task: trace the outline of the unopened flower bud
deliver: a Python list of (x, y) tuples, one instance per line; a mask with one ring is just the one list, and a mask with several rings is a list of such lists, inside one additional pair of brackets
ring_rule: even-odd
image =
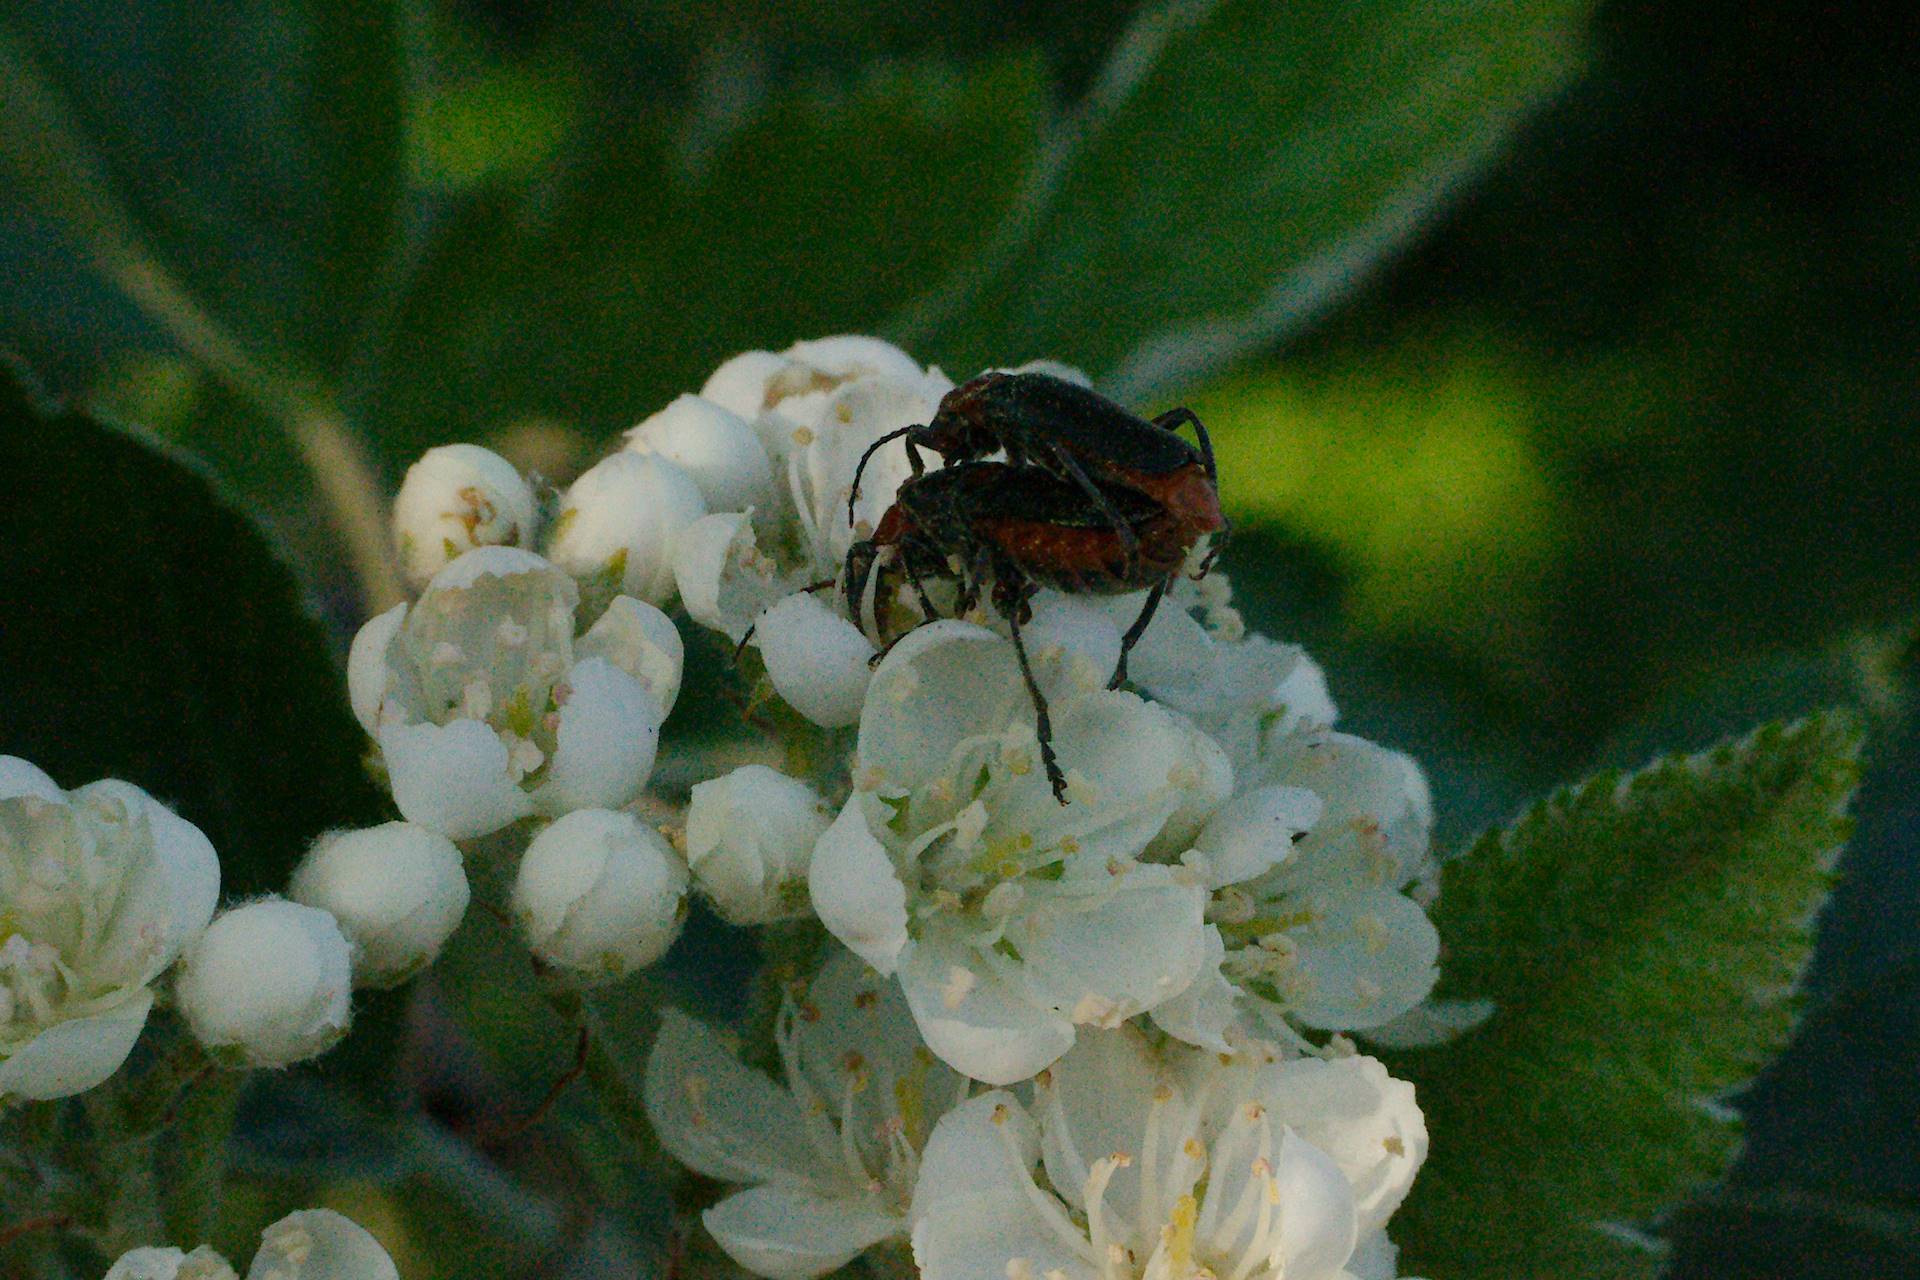
[(431, 964), (463, 916), (471, 894), (459, 849), (445, 836), (408, 822), (393, 821), (370, 829), (329, 833), (316, 842), (291, 879), (289, 894), (293, 901), (331, 913), (353, 946), (354, 985), (365, 987), (394, 987)]
[(344, 1035), (350, 1019), (351, 946), (333, 917), (326, 911), (277, 898), (265, 898), (221, 913), (183, 958), (176, 988), (178, 1004), (196, 1038), (215, 1055), (258, 1068), (284, 1066), (322, 1053)]
[(688, 875), (686, 866), (661, 835), (628, 812), (584, 808), (561, 817), (532, 840), (522, 860), (512, 895), (512, 908), (535, 955), (588, 981), (614, 981), (657, 960), (674, 941), (684, 917)]
[(488, 449), (473, 444), (455, 444), (431, 449), (409, 468), (393, 508), (393, 524), (396, 546), (406, 579), (416, 590), (424, 586), (438, 570), (468, 550), (485, 545), (525, 546), (531, 544), (537, 515), (532, 489), (512, 464)]
[(818, 793), (804, 783), (764, 766), (750, 765), (693, 787), (686, 822), (687, 858), (694, 877), (724, 918), (736, 924), (748, 925), (801, 916), (808, 912), (806, 877), (815, 844), (831, 823), (832, 813)]
[(548, 558), (578, 579), (604, 579), (613, 589), (656, 605), (664, 604), (675, 590), (672, 563), (674, 541), (681, 530), (706, 513), (706, 503), (695, 480), (677, 464), (661, 456), (624, 451), (608, 457), (585, 473), (568, 489), (548, 539)]
[(643, 455), (657, 455), (676, 463), (694, 479), (710, 512), (734, 512), (766, 507), (773, 497), (772, 471), (768, 456), (753, 428), (739, 415), (699, 396), (683, 394), (626, 434), (627, 449)]
[(293, 1212), (266, 1228), (248, 1274), (248, 1280), (397, 1280), (397, 1270), (390, 1256), (370, 1232), (339, 1213), (324, 1208)]
[(793, 363), (786, 357), (767, 350), (751, 350), (733, 356), (717, 368), (704, 383), (699, 393), (701, 398), (722, 406), (750, 423), (768, 408), (767, 395), (769, 382)]
[(775, 603), (759, 617), (754, 638), (776, 692), (794, 709), (821, 727), (836, 728), (858, 723), (871, 672), (874, 647), (856, 626), (817, 593), (796, 592)]

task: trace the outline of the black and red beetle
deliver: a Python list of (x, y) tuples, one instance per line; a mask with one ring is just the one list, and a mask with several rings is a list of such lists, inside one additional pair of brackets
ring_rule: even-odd
[[(1003, 450), (1009, 464), (1037, 466), (1075, 484), (1095, 505), (1109, 506), (1105, 494), (1116, 487), (1141, 493), (1208, 531), (1225, 530), (1217, 500), (1217, 468), (1205, 425), (1189, 409), (1177, 408), (1149, 421), (1081, 384), (1045, 373), (988, 371), (954, 388), (942, 398), (931, 421), (885, 434), (865, 451), (856, 470), (849, 496), (849, 520), (865, 466), (875, 451), (895, 439), (904, 438), (913, 476), (925, 471), (920, 449), (932, 450), (949, 463), (981, 460)], [(1195, 427), (1197, 446), (1176, 434), (1183, 424)]]
[(991, 580), (994, 607), (1008, 622), (1022, 674), (1035, 707), (1043, 763), (1056, 798), (1064, 800), (1065, 781), (1053, 752), (1049, 711), (1032, 673), (1020, 628), (1031, 618), (1031, 596), (1041, 585), (1076, 593), (1119, 594), (1148, 587), (1151, 595), (1143, 612), (1126, 634), (1114, 685), (1124, 679), (1126, 650), (1138, 639), (1171, 578), (1181, 570), (1197, 537), (1191, 516), (1132, 488), (1103, 487), (1096, 500), (1072, 482), (1036, 465), (968, 460), (907, 479), (870, 539), (855, 543), (848, 553), (842, 583), (851, 617), (862, 619), (869, 590), (876, 568), (897, 570), (912, 584), (926, 617), (940, 614), (926, 590), (927, 579), (954, 579), (960, 592), (951, 613), (964, 613), (976, 603), (984, 582)]

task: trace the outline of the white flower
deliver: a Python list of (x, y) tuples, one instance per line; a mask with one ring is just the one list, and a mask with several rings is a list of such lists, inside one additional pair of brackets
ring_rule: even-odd
[[(1229, 1044), (1236, 1011), (1254, 1028), (1285, 1036), (1288, 1021), (1319, 1030), (1365, 1030), (1397, 1020), (1425, 1000), (1437, 979), (1438, 934), (1408, 889), (1432, 871), (1426, 843), (1432, 815), (1424, 781), (1412, 760), (1355, 737), (1323, 728), (1295, 728), (1272, 732), (1261, 750), (1253, 789), (1221, 809), (1197, 842), (1199, 849), (1234, 846), (1242, 852), (1230, 875), (1216, 878), (1207, 917), (1223, 939), (1219, 966), (1194, 987), (1194, 998), (1231, 987), (1231, 1001), (1216, 1004), (1211, 1015), (1176, 1006), (1172, 1016), (1210, 1024)], [(1263, 825), (1277, 832), (1265, 845), (1270, 861), (1247, 855), (1262, 845), (1256, 834)], [(1216, 1037), (1202, 1036), (1198, 1042), (1221, 1047)]]
[(536, 508), (532, 488), (509, 461), (486, 449), (469, 443), (432, 448), (409, 468), (393, 508), (393, 527), (396, 547), (406, 579), (417, 591), (449, 562), (475, 547), (491, 545), (530, 546), (535, 532)]
[(564, 816), (536, 836), (524, 854), (512, 893), (512, 909), (535, 955), (588, 981), (613, 981), (654, 962), (670, 947), (684, 918), (688, 871), (661, 835), (629, 813), (585, 808)]
[(549, 559), (578, 579), (607, 583), (612, 589), (656, 605), (668, 603), (675, 588), (673, 566), (674, 543), (684, 529), (707, 513), (707, 504), (693, 476), (665, 456), (624, 451), (607, 457), (579, 477), (565, 494), (544, 546)]
[(1212, 809), (1231, 790), (1231, 773), (1220, 750), (1180, 716), (1127, 693), (1105, 691), (1096, 664), (1050, 649), (1041, 668), (1069, 803), (1055, 800), (1041, 765), (1032, 708), (1009, 641), (973, 624), (944, 620), (921, 627), (896, 645), (874, 674), (860, 723), (855, 792), (813, 852), (809, 887), (816, 912), (830, 931), (883, 973), (896, 974), (929, 1048), (958, 1070), (996, 1085), (1028, 1078), (1072, 1046), (1075, 1025), (1113, 1026), (1180, 994), (1205, 960), (1204, 882), (1190, 869), (1141, 860), (1186, 848)]
[(1247, 1055), (1232, 1060), (1175, 1044), (1156, 1054), (1132, 1028), (1083, 1034), (1076, 1048), (1038, 1080), (1031, 1115), (1008, 1093), (983, 1094), (948, 1115), (928, 1144), (912, 1209), (914, 1254), (925, 1280), (1019, 1280), (1056, 1275), (1078, 1280), (1331, 1280), (1342, 1278), (1361, 1238), (1398, 1205), (1424, 1156), (1427, 1135), (1409, 1088), (1365, 1058), (1322, 1062)]
[(922, 374), (917, 362), (901, 349), (880, 339), (857, 335), (841, 335), (797, 342), (780, 354), (758, 350), (742, 353), (724, 362), (701, 388), (701, 396), (724, 406), (754, 425), (765, 444), (768, 455), (777, 466), (795, 446), (795, 432), (811, 430), (817, 423), (826, 402), (841, 386), (865, 379), (915, 380)]
[(807, 914), (806, 876), (815, 844), (827, 828), (832, 813), (818, 793), (804, 783), (762, 765), (750, 765), (693, 786), (686, 818), (687, 861), (694, 878), (727, 921), (748, 926)]
[(431, 963), (461, 920), (471, 895), (459, 850), (448, 838), (418, 825), (396, 821), (369, 829), (329, 833), (316, 842), (292, 877), (287, 895), (295, 901), (331, 913), (353, 946), (355, 985), (374, 987), (397, 986)]
[[(266, 1228), (246, 1280), (397, 1280), (397, 1271), (390, 1257), (370, 1233), (347, 1218), (328, 1209), (295, 1211)], [(176, 1248), (139, 1248), (123, 1254), (106, 1274), (105, 1280), (237, 1280), (236, 1273), (223, 1257), (205, 1245), (186, 1253)]]
[(349, 692), (356, 715), (378, 744), (402, 816), (457, 840), (485, 835), (529, 814), (623, 805), (635, 797), (652, 771), (661, 723), (679, 687), (681, 654), (670, 622), (644, 602), (617, 596), (586, 634), (574, 637), (578, 591), (566, 574), (532, 553), (506, 547), (472, 550), (438, 574), (416, 604), (399, 606), (369, 621), (356, 637), (348, 665)]
[[(1230, 585), (1218, 571), (1197, 582), (1186, 576), (1177, 578), (1146, 631), (1129, 655), (1129, 681), (1154, 698), (1186, 714), (1226, 748), (1237, 770), (1245, 772), (1255, 763), (1264, 736), (1273, 731), (1332, 726), (1338, 715), (1321, 670), (1298, 646), (1279, 643), (1265, 636), (1246, 633), (1237, 612), (1229, 605)], [(1131, 624), (1144, 602), (1144, 592), (1106, 599), (1103, 606), (1120, 627)]]
[(131, 784), (108, 779), (65, 793), (42, 771), (16, 757), (0, 757), (0, 1098), (54, 1099), (90, 1089), (112, 1075), (131, 1051), (154, 1000), (149, 986), (208, 925), (218, 896), (219, 868), (215, 852), (201, 831)]
[(175, 988), (176, 1000), (196, 1039), (218, 1057), (255, 1067), (280, 1067), (323, 1053), (344, 1035), (350, 1022), (351, 945), (330, 913), (279, 898), (265, 898), (222, 912), (182, 958)]
[(766, 452), (746, 418), (703, 397), (683, 394), (626, 434), (626, 449), (643, 454), (657, 454), (680, 466), (696, 483), (710, 512), (739, 512), (766, 507), (774, 497), (772, 471)]
[(644, 1091), (648, 1113), (664, 1146), (683, 1163), (708, 1177), (743, 1186), (704, 1214), (704, 1224), (729, 1255), (752, 1272), (778, 1280), (816, 1276), (843, 1265), (874, 1243), (906, 1236), (908, 1209), (928, 1134), (943, 1114), (965, 1096), (966, 1081), (934, 1060), (921, 1045), (899, 992), (847, 953), (835, 952), (802, 1000), (784, 1007), (776, 1032), (783, 1073), (778, 1083), (741, 1064), (712, 1030), (669, 1010), (648, 1062)]
[[(749, 417), (774, 465), (780, 493), (750, 520), (744, 515), (710, 515), (687, 530), (680, 540), (673, 570), (681, 596), (694, 619), (737, 640), (778, 601), (788, 611), (755, 630), (778, 692), (802, 713), (829, 727), (852, 723), (865, 671), (855, 671), (858, 627), (828, 628), (827, 621), (843, 621), (836, 594), (826, 591), (802, 604), (787, 598), (807, 587), (838, 581), (850, 545), (870, 534), (910, 471), (904, 442), (896, 440), (867, 458), (851, 522), (847, 513), (855, 475), (869, 447), (889, 432), (928, 421), (953, 383), (937, 370), (923, 370), (901, 351), (876, 339), (847, 336), (797, 344), (785, 354), (749, 353), (721, 366), (702, 393)], [(803, 655), (816, 637), (831, 646), (832, 662), (809, 664)], [(792, 626), (805, 626), (806, 636), (789, 635)]]

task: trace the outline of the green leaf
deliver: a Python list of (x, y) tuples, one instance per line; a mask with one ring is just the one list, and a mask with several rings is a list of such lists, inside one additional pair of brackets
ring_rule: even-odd
[(230, 897), (280, 889), (307, 842), (326, 828), (380, 821), (385, 809), (359, 763), (364, 744), (321, 629), (294, 579), (249, 519), (230, 507), (206, 476), (181, 455), (75, 412), (43, 413), (21, 378), (0, 361), (0, 473), (10, 477), (0, 512), (0, 603), (0, 751), (26, 757), (69, 788), (107, 775), (131, 780), (169, 803), (208, 834), (221, 856), (224, 893)]
[[(53, 0), (15, 0), (0, 23), (0, 170), (11, 157), (20, 174), (0, 209), (24, 197), (98, 264), (123, 273), (134, 245), (144, 245), (189, 294), (208, 301), (219, 322), (258, 348), (293, 351), (327, 367), (346, 359), (397, 242), (402, 193), (401, 63), (393, 5), (372, 0), (245, 0), (213, 6), (178, 0), (116, 6), (109, 20), (92, 7)], [(35, 265), (49, 274), (72, 271), (69, 252)], [(134, 298), (152, 282), (135, 274), (117, 281)]]
[(963, 68), (933, 63), (881, 67), (849, 87), (816, 87), (784, 97), (732, 134), (695, 153), (655, 121), (592, 137), (572, 185), (529, 201), (489, 189), (452, 215), (426, 253), (381, 362), (385, 391), (372, 405), (381, 439), (401, 456), (461, 432), (481, 435), (521, 414), (556, 415), (603, 430), (629, 424), (683, 389), (696, 389), (717, 363), (738, 351), (846, 329), (870, 330), (982, 240), (1006, 208), (1014, 178), (1032, 152), (1046, 95), (1042, 69), (1032, 56), (1009, 56)]
[(1578, 27), (1593, 6), (1585, 0), (1481, 0), (1444, 6), (1414, 1), (1173, 0), (1150, 7), (1124, 38), (1085, 102), (1055, 128), (989, 249), (895, 323), (896, 333), (961, 371), (1045, 354), (1095, 369), (1117, 394), (1140, 398), (1272, 342), (1318, 311), (1419, 230), (1431, 213), (1498, 149), (1519, 119), (1578, 67)]
[(1784, 1043), (1795, 1015), (1792, 995), (1809, 946), (1809, 923), (1850, 826), (1844, 812), (1856, 782), (1860, 731), (1850, 713), (1832, 712), (1788, 724), (1777, 723), (1697, 756), (1667, 758), (1635, 774), (1604, 773), (1548, 798), (1447, 865), (1434, 915), (1445, 943), (1443, 994), (1492, 998), (1499, 1010), (1484, 1031), (1403, 1064), (1418, 1084), (1433, 1140), (1433, 1154), (1395, 1228), (1410, 1269), (1436, 1275), (1560, 1278), (1651, 1275), (1654, 1256), (1627, 1241), (1651, 1217), (1725, 1168), (1739, 1138), (1717, 1096), (1748, 1078)]

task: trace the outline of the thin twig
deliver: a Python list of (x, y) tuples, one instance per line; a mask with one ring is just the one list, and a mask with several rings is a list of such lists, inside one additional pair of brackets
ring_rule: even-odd
[(472, 1137), (475, 1144), (483, 1147), (500, 1145), (512, 1141), (545, 1119), (569, 1087), (586, 1073), (591, 1039), (590, 1027), (583, 1024), (578, 1029), (574, 1059), (570, 1067), (554, 1081), (537, 1105), (524, 1116), (499, 1124), (480, 1127)]
[(369, 613), (404, 598), (386, 533), (382, 488), (363, 446), (342, 414), (314, 380), (255, 357), (208, 312), (145, 242), (133, 218), (122, 208), (60, 95), (11, 38), (0, 29), (0, 160), (9, 160), (47, 215), (60, 223), (90, 252), (96, 269), (214, 376), (285, 430), (310, 473), (346, 546)]

